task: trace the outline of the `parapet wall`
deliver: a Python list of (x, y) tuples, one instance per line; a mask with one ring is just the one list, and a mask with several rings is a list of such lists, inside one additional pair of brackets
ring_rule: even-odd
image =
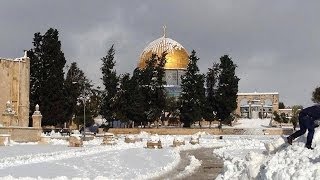
[(41, 134), (42, 132), (42, 128), (24, 127), (0, 127), (0, 134), (10, 134), (11, 136), (11, 140), (18, 142), (35, 142), (40, 141)]
[(262, 129), (244, 128), (225, 128), (221, 130), (217, 128), (208, 129), (178, 128), (160, 128), (156, 129), (152, 128), (153, 129), (147, 128), (111, 128), (107, 131), (116, 134), (138, 134), (141, 132), (146, 132), (151, 134), (166, 135), (190, 135), (194, 134), (198, 132), (206, 132), (213, 135), (288, 135), (292, 133), (293, 133), (293, 129), (271, 128)]

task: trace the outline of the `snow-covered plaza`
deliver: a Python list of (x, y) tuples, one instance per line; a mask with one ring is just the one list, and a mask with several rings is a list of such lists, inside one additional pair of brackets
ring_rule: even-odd
[[(211, 147), (216, 149), (212, 151), (224, 161), (223, 172), (216, 179), (268, 179), (273, 180), (296, 179), (320, 179), (320, 130), (316, 129), (313, 145), (315, 149), (311, 150), (304, 148), (304, 136), (294, 142), (292, 146), (284, 144), (283, 138), (279, 136), (263, 135), (225, 135), (221, 138), (217, 135), (212, 135), (202, 132), (200, 128), (198, 134), (188, 135), (153, 135), (143, 132), (132, 136), (143, 140), (135, 143), (126, 143), (125, 139), (129, 135), (120, 135), (116, 136), (116, 144), (112, 145), (101, 145), (103, 138), (98, 137), (90, 141), (84, 141), (83, 147), (68, 147), (68, 141), (64, 140), (51, 139), (50, 144), (27, 143), (20, 143), (12, 142), (7, 146), (0, 146), (0, 178), (3, 179), (150, 179), (155, 178), (168, 172), (176, 167), (180, 160), (180, 151), (189, 149), (206, 148)], [(189, 156), (190, 162), (188, 166), (175, 177), (169, 178), (171, 179), (187, 177), (194, 172), (200, 167), (202, 162), (197, 159), (193, 156)], [(145, 149), (148, 139), (159, 139), (162, 143), (163, 149)], [(184, 140), (186, 144), (178, 147), (172, 147), (174, 139)], [(199, 137), (199, 144), (192, 145), (189, 142), (192, 137)], [(273, 149), (274, 146), (279, 148)]]

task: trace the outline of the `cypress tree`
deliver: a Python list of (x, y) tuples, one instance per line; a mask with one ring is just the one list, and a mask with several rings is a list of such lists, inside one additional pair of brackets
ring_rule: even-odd
[(65, 93), (64, 91), (66, 98), (65, 106), (66, 118), (67, 120), (71, 120), (76, 111), (76, 107), (78, 100), (79, 96), (84, 92), (85, 84), (89, 84), (89, 83), (82, 70), (78, 68), (77, 63), (73, 62), (67, 72), (67, 74), (65, 82)]
[(115, 105), (115, 99), (117, 91), (118, 84), (119, 82), (119, 78), (116, 74), (115, 66), (114, 53), (115, 55), (114, 45), (112, 45), (110, 49), (108, 51), (106, 56), (101, 59), (103, 64), (102, 65), (101, 69), (103, 77), (102, 78), (103, 84), (105, 88), (103, 92), (103, 96), (101, 108), (100, 112), (103, 117), (107, 119), (106, 120), (110, 122), (114, 119), (115, 115), (115, 108), (114, 103)]
[(144, 123), (144, 127), (147, 123), (147, 122), (151, 122), (151, 121), (154, 116), (152, 111), (153, 99), (152, 101), (153, 96), (152, 92), (155, 85), (156, 77), (154, 77), (155, 72), (155, 68), (157, 61), (157, 56), (156, 54), (152, 54), (152, 55), (146, 62), (146, 66), (144, 69), (140, 70), (139, 79), (139, 85), (141, 89), (144, 101), (143, 102), (144, 118), (142, 120), (143, 125)]
[(238, 85), (239, 79), (235, 74), (235, 70), (237, 66), (236, 66), (228, 55), (225, 55), (220, 58), (220, 66), (219, 64), (220, 73), (218, 86), (217, 93), (217, 117), (222, 121), (227, 121), (225, 120), (231, 121), (232, 119), (231, 113), (237, 108), (237, 101)]
[(130, 90), (130, 76), (127, 72), (126, 74), (124, 74), (120, 80), (120, 87), (117, 93), (115, 102), (117, 103), (115, 104), (116, 110), (116, 114), (117, 118), (122, 120), (124, 121), (128, 121), (129, 119), (128, 115), (128, 111), (130, 104), (130, 95), (131, 97)]
[(165, 51), (160, 57), (154, 54), (146, 61), (146, 67), (140, 71), (140, 86), (143, 93), (144, 99), (143, 107), (144, 111), (144, 117), (143, 121), (144, 125), (148, 122), (153, 123), (151, 122), (158, 121), (165, 107), (165, 92), (164, 87), (165, 83), (164, 77), (165, 73), (164, 66), (166, 62), (166, 58), (165, 57), (167, 53)]
[(165, 76), (165, 71), (164, 67), (166, 62), (166, 57), (167, 53), (165, 51), (159, 58), (157, 55), (156, 60), (157, 58), (156, 64), (154, 68), (153, 75), (151, 79), (151, 85), (150, 83), (151, 88), (150, 95), (151, 100), (150, 109), (150, 116), (149, 121), (157, 121), (157, 128), (159, 123), (158, 122), (163, 112), (164, 112), (166, 100), (166, 95), (164, 87), (165, 83), (166, 84), (164, 76)]
[(65, 118), (64, 104), (65, 100), (64, 91), (64, 74), (63, 69), (65, 65), (66, 61), (63, 53), (61, 49), (61, 43), (59, 40), (59, 34), (57, 30), (50, 28), (43, 36), (39, 33), (35, 33), (34, 38), (34, 47), (31, 51), (29, 55), (31, 60), (31, 81), (30, 85), (31, 93), (31, 105), (38, 104), (40, 105), (42, 116), (43, 114), (42, 125), (55, 125), (64, 123), (66, 119)]
[(42, 37), (40, 33), (35, 33), (34, 36), (33, 42), (34, 48), (27, 51), (27, 55), (30, 59), (30, 92), (29, 96), (30, 100), (30, 109), (29, 116), (31, 120), (32, 114), (35, 110), (35, 108), (36, 104), (40, 104), (40, 90), (42, 86), (43, 82), (42, 74), (43, 74), (43, 68), (42, 62), (40, 59), (41, 52), (40, 48), (42, 39)]
[[(86, 102), (85, 113), (85, 118), (86, 122), (85, 126), (87, 127), (93, 125), (94, 121), (94, 119), (93, 118), (98, 116), (100, 112), (100, 107), (102, 100), (101, 101), (102, 98), (101, 91), (92, 87), (91, 82), (87, 82), (89, 83), (85, 83), (84, 91), (81, 95), (85, 94), (84, 95), (89, 98), (88, 99)], [(84, 121), (84, 108), (83, 101), (79, 100), (78, 99), (77, 105), (75, 108), (75, 123), (79, 125), (83, 125)]]
[(181, 86), (182, 90), (181, 97), (181, 104), (180, 109), (181, 115), (181, 119), (184, 124), (184, 127), (191, 127), (191, 124), (196, 121), (201, 119), (203, 115), (202, 110), (204, 105), (205, 99), (204, 76), (204, 75), (199, 73), (199, 69), (197, 65), (197, 61), (200, 59), (196, 56), (196, 51), (195, 53), (194, 49), (189, 57), (189, 63), (188, 65), (186, 74), (182, 77)]
[(217, 109), (217, 92), (219, 73), (219, 64), (215, 62), (211, 68), (208, 68), (208, 70), (206, 78), (206, 88), (207, 86), (206, 93), (206, 101), (204, 109), (204, 117), (205, 119), (210, 121), (210, 126), (211, 128), (211, 123), (215, 116)]
[(136, 68), (133, 73), (132, 77), (129, 82), (128, 89), (128, 93), (127, 91), (128, 96), (128, 100), (127, 113), (128, 119), (132, 120), (137, 124), (139, 124), (145, 121), (146, 117), (145, 116), (145, 98), (144, 94), (142, 90), (141, 81), (141, 75), (142, 71), (138, 68)]

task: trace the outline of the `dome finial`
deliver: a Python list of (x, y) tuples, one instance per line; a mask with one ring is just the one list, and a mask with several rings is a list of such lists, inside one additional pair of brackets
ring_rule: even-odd
[(164, 25), (163, 28), (163, 37), (166, 37), (166, 25)]

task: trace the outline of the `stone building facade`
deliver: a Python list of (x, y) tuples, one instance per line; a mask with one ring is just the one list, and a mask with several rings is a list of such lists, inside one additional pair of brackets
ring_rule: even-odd
[(10, 123), (10, 126), (28, 127), (29, 123), (29, 104), (30, 74), (30, 60), (25, 53), (24, 57), (13, 59), (0, 58), (0, 123), (3, 127), (3, 122), (7, 116), (11, 116), (12, 119)]
[(250, 119), (253, 118), (258, 118), (271, 117), (274, 111), (278, 112), (279, 110), (279, 93), (277, 92), (266, 92), (262, 93), (254, 92), (252, 93), (237, 93), (237, 108), (235, 112), (235, 113), (241, 117)]

